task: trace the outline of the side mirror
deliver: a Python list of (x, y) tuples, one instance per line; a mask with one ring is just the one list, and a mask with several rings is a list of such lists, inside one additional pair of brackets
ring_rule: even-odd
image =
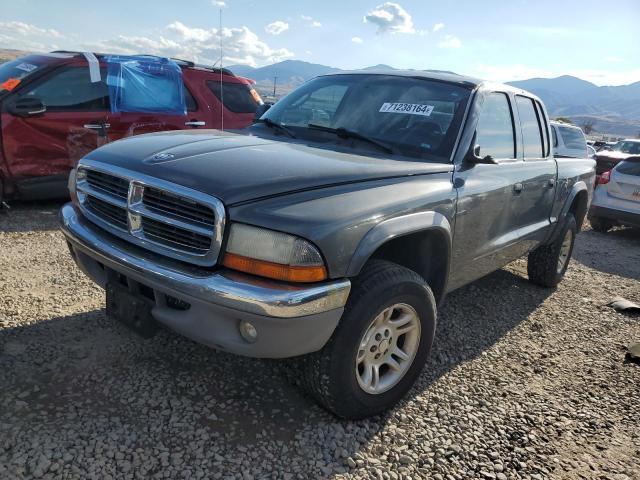
[(263, 114), (267, 112), (271, 107), (274, 104), (270, 103), (265, 103), (258, 105), (258, 106), (256, 110), (254, 118), (254, 122), (261, 118)]
[(28, 96), (17, 98), (9, 107), (7, 111), (13, 115), (21, 117), (26, 117), (38, 115), (46, 112), (46, 107), (42, 101), (42, 100), (36, 97)]
[(490, 155), (487, 155), (483, 157), (481, 155), (481, 149), (479, 144), (475, 144), (465, 157), (465, 161), (469, 163), (476, 164), (497, 164), (496, 160)]

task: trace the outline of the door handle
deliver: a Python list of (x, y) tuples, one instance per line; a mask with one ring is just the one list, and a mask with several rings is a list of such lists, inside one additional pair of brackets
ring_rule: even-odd
[(86, 124), (85, 123), (84, 128), (88, 129), (97, 130), (109, 129), (110, 128), (110, 124), (106, 123), (102, 124)]
[(192, 120), (194, 121), (189, 121), (185, 122), (185, 126), (189, 126), (196, 127), (206, 126), (206, 122), (204, 121), (198, 121)]
[(523, 184), (520, 182), (518, 182), (514, 184), (513, 189), (514, 193), (518, 194), (522, 192), (523, 188)]

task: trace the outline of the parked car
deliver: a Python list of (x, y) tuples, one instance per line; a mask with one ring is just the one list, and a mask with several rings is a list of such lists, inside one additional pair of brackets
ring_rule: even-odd
[[(220, 128), (223, 114), (225, 128), (243, 128), (251, 123), (261, 99), (252, 87), (252, 81), (234, 75), (231, 71), (210, 68), (179, 60), (183, 75), (187, 116), (171, 114), (111, 113), (106, 76), (105, 55), (97, 55), (101, 68), (101, 81), (91, 83), (89, 67), (84, 55), (76, 53), (57, 52), (51, 54), (31, 55), (0, 65), (0, 109), (1, 115), (0, 148), (0, 200), (4, 197), (46, 198), (68, 195), (67, 180), (70, 171), (84, 155), (101, 145), (124, 137), (157, 131), (206, 128)], [(221, 75), (225, 112), (221, 112)]]
[(552, 121), (551, 124), (555, 156), (557, 157), (578, 158), (586, 158), (590, 157), (587, 144), (586, 138), (581, 128), (573, 125)]
[(595, 191), (593, 203), (589, 212), (589, 218), (592, 228), (597, 231), (605, 233), (616, 225), (622, 225), (640, 227), (640, 157), (620, 161), (612, 170), (603, 173), (600, 177)]
[(245, 132), (171, 132), (130, 138), (101, 147), (80, 161), (72, 186), (73, 202), (61, 208), (61, 224), (75, 262), (90, 277), (107, 291), (107, 314), (150, 336), (157, 321), (205, 345), (240, 355), (275, 358), (296, 357), (299, 384), (322, 405), (342, 418), (359, 418), (380, 413), (394, 405), (410, 389), (426, 363), (434, 337), (437, 308), (447, 293), (479, 278), (526, 254), (530, 281), (550, 288), (562, 281), (592, 196), (595, 161), (554, 157), (547, 113), (540, 99), (526, 91), (451, 74), (393, 71), (385, 73), (342, 73), (316, 77), (282, 99)]
[(596, 173), (598, 177), (605, 172), (612, 170), (620, 161), (630, 158), (636, 157), (640, 157), (640, 139), (626, 139), (616, 143), (610, 150), (599, 150), (596, 159)]

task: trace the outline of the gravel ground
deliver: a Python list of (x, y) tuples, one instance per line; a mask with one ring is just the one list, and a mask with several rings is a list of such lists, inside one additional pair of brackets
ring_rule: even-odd
[(0, 478), (298, 478), (458, 479), (477, 478), (547, 478), (640, 479), (640, 366), (623, 362), (628, 344), (640, 340), (640, 318), (622, 315), (603, 305), (618, 295), (640, 303), (640, 233), (620, 229), (603, 236), (590, 230), (580, 235), (567, 277), (557, 290), (544, 290), (527, 283), (525, 261), (520, 261), (450, 295), (440, 314), (438, 332), (432, 358), (409, 398), (386, 416), (358, 422), (339, 422), (284, 381), (278, 363), (236, 357), (205, 348), (166, 330), (146, 341), (104, 317), (104, 294), (76, 269), (56, 228), (57, 203), (17, 205), (8, 215), (0, 215)]

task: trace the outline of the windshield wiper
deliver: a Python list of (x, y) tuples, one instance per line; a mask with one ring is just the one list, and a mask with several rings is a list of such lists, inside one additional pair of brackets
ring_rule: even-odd
[(334, 128), (324, 126), (311, 123), (307, 125), (309, 129), (327, 132), (335, 134), (341, 138), (348, 138), (357, 139), (369, 143), (390, 154), (395, 153), (393, 148), (381, 142), (354, 131), (349, 130), (342, 127)]
[(295, 134), (289, 129), (283, 125), (268, 118), (262, 118), (257, 120), (257, 122), (259, 122), (263, 123), (270, 128), (279, 130), (285, 133), (290, 137), (295, 139), (296, 138), (297, 138)]

